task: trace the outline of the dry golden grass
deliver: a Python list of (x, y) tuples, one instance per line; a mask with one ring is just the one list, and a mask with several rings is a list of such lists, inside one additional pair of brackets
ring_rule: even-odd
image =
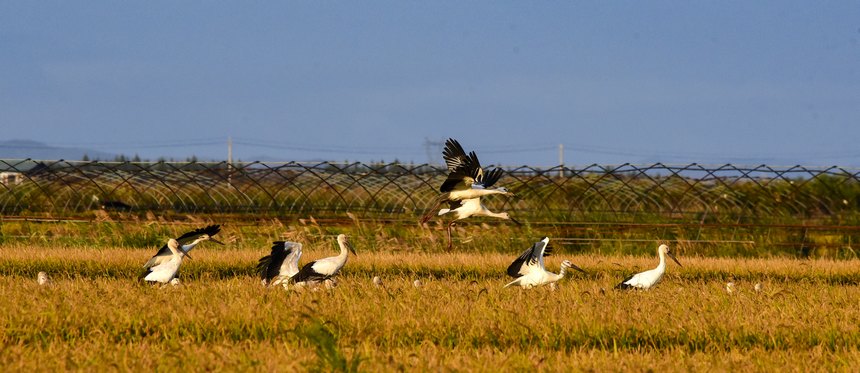
[[(622, 292), (611, 290), (626, 274), (655, 266), (656, 258), (559, 254), (548, 258), (548, 269), (556, 271), (562, 259), (569, 259), (589, 272), (564, 278), (559, 289), (501, 289), (509, 280), (503, 272), (516, 254), (434, 254), (403, 248), (399, 251), (361, 251), (346, 264), (338, 289), (299, 293), (261, 287), (252, 270), (258, 258), (268, 252), (268, 247), (206, 245), (192, 252), (193, 259), (182, 265), (183, 286), (160, 288), (135, 282), (138, 269), (154, 250), (9, 244), (0, 246), (0, 342), (0, 370), (9, 371), (188, 369), (201, 370), (327, 371), (357, 361), (360, 371), (418, 370), (466, 371), (653, 370), (852, 371), (860, 362), (860, 289), (856, 270), (860, 261), (765, 259), (740, 260), (680, 257), (683, 267), (670, 264), (665, 280), (652, 291)], [(326, 239), (306, 246), (302, 263), (336, 253)], [(34, 281), (39, 270), (48, 271), (55, 283), (42, 288)], [(382, 276), (385, 288), (376, 288), (369, 280), (375, 275)], [(735, 281), (736, 291), (730, 294), (725, 291), (726, 281)], [(426, 285), (417, 289), (411, 284), (418, 278)], [(753, 291), (754, 283), (763, 283), (764, 291)]]

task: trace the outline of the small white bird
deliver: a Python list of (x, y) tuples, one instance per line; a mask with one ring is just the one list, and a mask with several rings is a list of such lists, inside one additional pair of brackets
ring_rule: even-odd
[(507, 274), (517, 279), (505, 285), (504, 288), (512, 286), (519, 286), (526, 289), (551, 283), (554, 283), (564, 277), (567, 268), (572, 268), (586, 274), (585, 271), (567, 260), (562, 261), (560, 272), (556, 274), (549, 272), (545, 269), (544, 258), (552, 253), (552, 248), (548, 247), (549, 241), (549, 237), (544, 237), (522, 253), (507, 269)]
[(727, 283), (726, 284), (726, 291), (728, 294), (732, 294), (734, 292), (735, 288), (735, 284), (733, 282), (729, 282)]
[(169, 282), (172, 286), (176, 287), (181, 285), (179, 278), (174, 278)]
[(503, 187), (491, 188), (503, 174), (502, 168), (497, 168), (485, 173), (474, 151), (467, 154), (456, 139), (447, 139), (443, 154), (449, 173), (445, 181), (440, 188), (441, 195), (435, 199), (433, 205), (421, 219), (419, 223), (424, 224), (434, 216), (434, 212), (441, 206), (447, 203), (450, 207), (439, 210), (437, 215), (453, 214), (453, 219), (448, 225), (448, 249), (452, 248), (451, 229), (455, 222), (473, 216), (486, 216), (510, 220), (518, 224), (520, 223), (509, 216), (506, 212), (496, 213), (489, 210), (480, 201), (481, 197), (495, 194), (514, 195)]
[(168, 240), (167, 246), (172, 255), (169, 260), (163, 261), (159, 264), (153, 264), (155, 256), (145, 265), (145, 271), (138, 277), (148, 282), (158, 282), (164, 284), (168, 283), (175, 278), (181, 264), (183, 258), (189, 255), (182, 248), (177, 240), (172, 238)]
[(667, 255), (680, 266), (682, 266), (671, 252), (669, 246), (662, 243), (658, 248), (659, 261), (659, 265), (654, 269), (635, 274), (627, 278), (615, 287), (617, 289), (649, 289), (658, 283), (665, 271), (666, 265), (665, 255)]
[(423, 287), (423, 283), (420, 279), (416, 279), (415, 281), (414, 279), (413, 285), (415, 288), (419, 288)]
[(341, 251), (338, 256), (324, 258), (306, 264), (293, 276), (289, 279), (289, 283), (299, 287), (306, 286), (313, 286), (333, 277), (340, 271), (347, 261), (349, 251), (357, 255), (347, 236), (343, 234), (337, 235), (337, 242)]
[(380, 288), (384, 285), (380, 276), (374, 276), (372, 280), (372, 284), (373, 283), (375, 287)]
[(47, 286), (52, 285), (52, 282), (45, 271), (40, 271), (37, 275), (37, 283), (42, 286)]
[(271, 250), (271, 254), (260, 259), (256, 268), (261, 277), (264, 286), (274, 286), (281, 285), (286, 286), (289, 279), (299, 273), (298, 263), (302, 253), (302, 244), (297, 242), (283, 241), (274, 241)]
[(763, 289), (763, 285), (760, 283), (756, 283), (754, 286), (754, 290), (757, 292), (761, 292)]

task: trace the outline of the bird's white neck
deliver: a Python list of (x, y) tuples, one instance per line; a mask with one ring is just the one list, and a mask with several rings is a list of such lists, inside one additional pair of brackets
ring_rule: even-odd
[(182, 245), (183, 248), (186, 252), (192, 249), (204, 239), (199, 238), (186, 245)]
[(557, 276), (558, 276), (558, 279), (560, 279), (564, 277), (566, 273), (567, 267), (565, 266), (561, 266), (560, 270)]
[(666, 257), (665, 259), (666, 254), (661, 251), (659, 253), (659, 263), (656, 269), (660, 271), (664, 271), (666, 266)]
[(348, 257), (348, 253), (349, 251), (346, 245), (343, 244), (339, 242), (340, 249), (340, 253), (337, 257), (338, 261), (344, 263), (346, 263)]
[(509, 219), (509, 215), (505, 212), (501, 212), (497, 213), (492, 211), (487, 208), (482, 204), (480, 206), (480, 212), (475, 215), (481, 215), (495, 218), (508, 219)]
[(170, 250), (173, 256), (173, 258), (182, 258), (185, 254), (180, 249), (176, 249), (170, 248)]
[(497, 213), (487, 210), (485, 211), (485, 215), (491, 217), (504, 219), (508, 219), (509, 217), (507, 213)]

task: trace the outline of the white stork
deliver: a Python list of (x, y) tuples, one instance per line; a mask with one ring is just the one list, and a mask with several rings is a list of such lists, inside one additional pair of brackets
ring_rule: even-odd
[[(204, 241), (211, 241), (218, 244), (223, 245), (223, 243), (217, 240), (212, 237), (220, 231), (220, 225), (212, 225), (187, 232), (175, 239), (181, 247), (183, 252), (188, 253), (200, 243)], [(168, 247), (168, 245), (164, 245), (160, 249), (144, 266), (145, 270), (153, 266), (161, 264), (168, 261), (173, 257), (173, 253)]]
[(157, 264), (153, 264), (155, 256), (145, 265), (145, 270), (140, 274), (139, 278), (147, 282), (158, 282), (164, 284), (168, 283), (175, 278), (181, 264), (183, 258), (189, 254), (182, 248), (177, 240), (170, 238), (166, 246), (171, 253), (169, 260), (163, 260)]
[(503, 287), (518, 286), (526, 289), (547, 284), (552, 284), (564, 277), (567, 268), (572, 268), (586, 274), (585, 271), (567, 260), (562, 261), (560, 272), (556, 274), (549, 272), (545, 269), (544, 258), (552, 253), (552, 248), (548, 247), (549, 237), (545, 237), (527, 249), (508, 267), (507, 272), (508, 275), (516, 279)]
[(472, 216), (486, 216), (510, 220), (518, 224), (520, 223), (509, 216), (506, 212), (496, 213), (489, 210), (480, 201), (481, 197), (495, 194), (514, 195), (503, 187), (491, 188), (503, 174), (502, 168), (497, 168), (485, 173), (474, 150), (467, 155), (457, 140), (449, 138), (444, 149), (443, 154), (449, 173), (445, 181), (440, 188), (441, 195), (435, 199), (433, 205), (421, 219), (419, 223), (424, 224), (434, 216), (434, 212), (447, 202), (450, 207), (440, 209), (436, 215), (453, 214), (454, 219), (448, 224), (448, 249), (452, 247), (451, 234), (451, 228), (455, 222)]
[(348, 253), (352, 252), (353, 255), (357, 255), (346, 235), (341, 234), (337, 236), (337, 242), (340, 248), (340, 254), (333, 257), (329, 257), (310, 262), (306, 264), (293, 276), (289, 279), (288, 283), (298, 287), (313, 287), (323, 282), (328, 289), (337, 285), (332, 279), (343, 267), (347, 261)]
[(302, 253), (302, 243), (283, 241), (274, 241), (271, 250), (271, 254), (260, 259), (257, 266), (257, 270), (261, 277), (264, 286), (273, 286), (282, 285), (286, 287), (288, 280), (299, 272), (298, 263)]
[(662, 243), (657, 249), (659, 257), (659, 263), (657, 267), (650, 270), (635, 274), (627, 278), (615, 287), (617, 289), (649, 289), (658, 283), (665, 271), (666, 267), (666, 255), (667, 255), (680, 266), (682, 266), (672, 253), (668, 245)]
[(520, 226), (520, 222), (513, 218), (506, 212), (502, 212), (498, 213), (490, 211), (481, 201), (481, 199), (476, 197), (459, 201), (451, 201), (448, 208), (444, 208), (439, 211), (437, 215), (451, 215), (452, 219), (448, 226), (447, 232), (448, 242), (448, 249), (450, 250), (452, 246), (451, 229), (456, 222), (473, 216), (484, 216), (510, 220)]

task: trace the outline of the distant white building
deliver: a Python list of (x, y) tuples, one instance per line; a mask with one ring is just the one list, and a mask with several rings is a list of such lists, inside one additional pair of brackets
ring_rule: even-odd
[(0, 184), (8, 186), (20, 185), (23, 182), (24, 178), (23, 174), (20, 172), (10, 172), (0, 172)]

